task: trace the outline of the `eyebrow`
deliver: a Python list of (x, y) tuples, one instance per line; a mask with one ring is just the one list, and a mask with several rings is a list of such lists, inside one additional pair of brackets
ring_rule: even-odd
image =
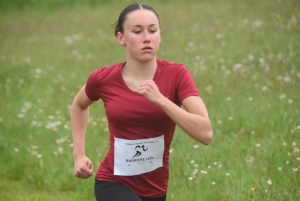
[[(139, 27), (139, 28), (144, 26), (141, 25), (134, 25), (130, 27)], [(149, 25), (149, 27), (156, 26), (158, 25), (156, 24), (153, 24)]]

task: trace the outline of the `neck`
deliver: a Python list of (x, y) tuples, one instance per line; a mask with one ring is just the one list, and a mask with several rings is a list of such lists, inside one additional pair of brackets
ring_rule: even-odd
[(136, 79), (140, 80), (144, 80), (153, 79), (157, 66), (157, 64), (156, 57), (148, 62), (142, 63), (135, 60), (128, 60), (122, 70), (122, 74), (126, 76), (129, 76)]

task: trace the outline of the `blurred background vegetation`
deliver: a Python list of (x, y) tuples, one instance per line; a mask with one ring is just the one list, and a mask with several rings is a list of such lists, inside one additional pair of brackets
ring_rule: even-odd
[[(188, 67), (208, 109), (214, 130), (214, 139), (209, 146), (201, 146), (177, 127), (171, 149), (170, 165), (171, 170), (169, 186), (168, 200), (184, 201), (189, 200), (300, 200), (300, 156), (299, 152), (300, 140), (300, 25), (300, 2), (296, 0), (241, 0), (218, 1), (214, 0), (144, 0), (158, 12), (161, 21), (162, 41), (157, 58), (183, 63)], [(39, 0), (0, 0), (0, 179), (0, 200), (94, 200), (93, 189), (93, 179), (85, 180), (76, 179), (73, 175), (72, 141), (70, 127), (70, 108), (74, 97), (89, 75), (95, 69), (126, 60), (124, 49), (117, 44), (111, 24), (116, 21), (121, 10), (134, 1), (126, 0), (88, 0)], [(90, 119), (87, 133), (86, 152), (93, 162), (95, 171), (108, 150), (107, 123), (101, 101), (90, 107)]]

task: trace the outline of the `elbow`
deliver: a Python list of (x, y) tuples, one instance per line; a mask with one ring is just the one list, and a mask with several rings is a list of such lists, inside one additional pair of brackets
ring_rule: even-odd
[(212, 127), (209, 121), (208, 122), (207, 120), (206, 125), (204, 121), (204, 125), (200, 124), (199, 126), (199, 124), (192, 126), (188, 127), (190, 128), (190, 130), (186, 130), (185, 132), (192, 137), (192, 138), (201, 143), (204, 145), (209, 145), (211, 142), (213, 138), (213, 132)]
[(210, 131), (206, 133), (201, 142), (201, 143), (205, 145), (209, 145), (213, 138), (213, 133), (211, 129)]

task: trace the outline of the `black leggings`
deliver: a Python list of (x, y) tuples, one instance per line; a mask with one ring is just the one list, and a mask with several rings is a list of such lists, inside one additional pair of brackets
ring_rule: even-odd
[(165, 201), (166, 199), (166, 195), (158, 198), (148, 198), (140, 197), (127, 187), (117, 182), (109, 182), (96, 180), (95, 183), (94, 188), (96, 199), (98, 201)]

